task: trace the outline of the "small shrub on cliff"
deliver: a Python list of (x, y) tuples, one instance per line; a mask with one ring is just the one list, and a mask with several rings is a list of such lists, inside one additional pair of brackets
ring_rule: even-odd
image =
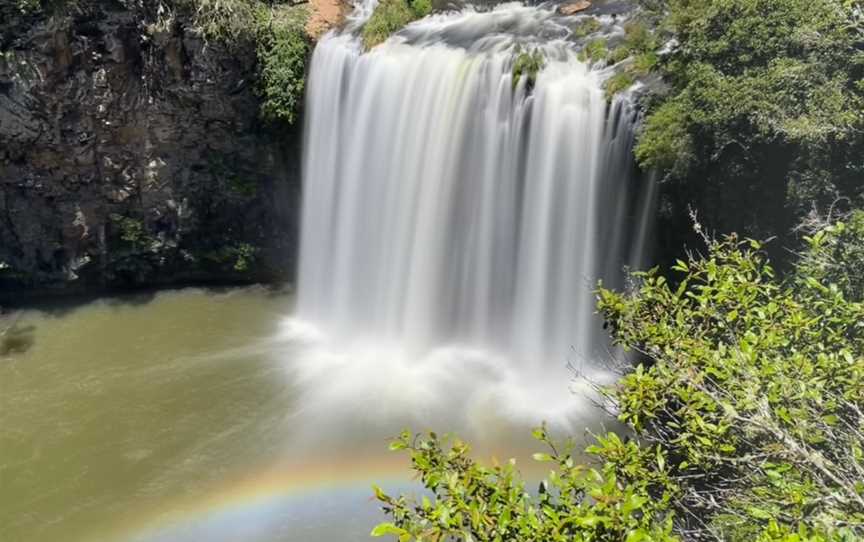
[(221, 266), (229, 267), (235, 271), (240, 273), (244, 273), (250, 271), (256, 262), (259, 252), (259, 248), (247, 243), (226, 244), (218, 249), (205, 253), (203, 257), (208, 260)]
[(580, 60), (584, 62), (595, 62), (605, 60), (608, 53), (608, 44), (606, 38), (597, 38), (588, 42), (580, 52), (579, 55)]
[(303, 8), (275, 8), (266, 12), (265, 17), (259, 24), (259, 35), (257, 49), (260, 89), (262, 97), (261, 114), (264, 119), (270, 121), (284, 121), (290, 124), (295, 121), (304, 96), (306, 59), (311, 45), (304, 29), (305, 17), (307, 13)]
[(174, 0), (166, 3), (170, 6), (173, 2), (176, 8), (191, 12), (196, 30), (209, 39), (228, 42), (235, 41), (254, 41), (257, 33), (257, 20), (261, 11), (268, 8), (262, 0)]
[(368, 50), (385, 41), (394, 33), (410, 23), (431, 13), (432, 9), (431, 0), (381, 0), (362, 30), (362, 38), (364, 47)]
[(635, 82), (635, 78), (629, 73), (624, 71), (615, 74), (606, 81), (604, 86), (607, 99), (611, 99), (616, 93), (629, 89)]
[(578, 23), (573, 32), (576, 37), (583, 38), (598, 31), (602, 28), (601, 24), (595, 17), (587, 17)]
[[(646, 23), (640, 20), (631, 20), (624, 25), (624, 40), (612, 50), (606, 53), (606, 61), (608, 65), (621, 64), (614, 75), (607, 79), (604, 86), (608, 98), (631, 87), (638, 78), (644, 77), (653, 71), (658, 62), (658, 56), (656, 52), (660, 45), (656, 33), (649, 29)], [(590, 57), (596, 59), (596, 55), (603, 54), (601, 50)]]
[(112, 213), (109, 218), (111, 219), (112, 223), (116, 225), (119, 231), (120, 239), (134, 249), (145, 249), (151, 244), (153, 240), (142, 221), (134, 218), (124, 216), (116, 213)]
[(247, 243), (242, 243), (234, 247), (233, 253), (235, 258), (233, 267), (234, 271), (243, 272), (249, 271), (251, 267), (257, 258), (258, 250), (257, 248)]

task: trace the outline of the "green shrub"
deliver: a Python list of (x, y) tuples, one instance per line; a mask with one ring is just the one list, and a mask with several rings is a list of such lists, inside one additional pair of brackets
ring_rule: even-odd
[(653, 51), (646, 51), (638, 54), (634, 57), (631, 72), (632, 73), (639, 76), (645, 76), (652, 72), (657, 65), (659, 60), (657, 54)]
[(603, 38), (598, 38), (588, 42), (579, 54), (579, 58), (584, 62), (591, 61), (595, 62), (601, 60), (605, 60), (608, 54), (607, 41)]
[(526, 77), (526, 89), (530, 92), (533, 88), (536, 82), (537, 76), (545, 64), (545, 59), (542, 52), (536, 49), (530, 52), (523, 51), (519, 47), (512, 69), (512, 86), (515, 89), (522, 77)]
[(577, 37), (585, 37), (598, 31), (603, 27), (595, 17), (589, 17), (580, 21), (574, 29), (574, 35)]
[(239, 243), (235, 244), (226, 244), (219, 249), (208, 252), (203, 255), (204, 258), (218, 264), (223, 265), (230, 266), (234, 271), (243, 273), (251, 270), (256, 261), (259, 251), (257, 247), (247, 243)]
[(640, 437), (661, 447), (671, 465), (670, 477), (682, 492), (675, 505), (678, 530), (725, 540), (857, 540), (864, 536), (864, 329), (864, 305), (849, 300), (838, 286), (817, 276), (797, 275), (782, 283), (764, 257), (759, 243), (728, 237), (721, 241), (709, 241), (708, 257), (678, 261), (673, 270), (680, 273), (680, 282), (673, 286), (655, 270), (637, 275), (640, 283), (632, 292), (622, 293), (600, 289), (598, 306), (612, 329), (616, 342), (644, 358), (611, 392), (619, 410), (619, 419), (629, 424)]
[(257, 257), (258, 252), (257, 248), (247, 243), (242, 243), (233, 248), (233, 253), (234, 259), (233, 270), (240, 272), (244, 272), (249, 271), (251, 267), (254, 263)]
[(364, 26), (362, 32), (362, 40), (365, 48), (369, 50), (385, 41), (394, 33), (410, 23), (431, 13), (432, 9), (431, 0), (381, 0)]
[(303, 100), (305, 87), (305, 67), (311, 45), (304, 28), (306, 12), (304, 8), (283, 8), (267, 11), (267, 19), (259, 24), (257, 51), (259, 67), (259, 87), (262, 98), (261, 111), (262, 118), (268, 121), (282, 121), (291, 124), (295, 121)]
[[(258, 28), (258, 20), (262, 11), (269, 8), (263, 0), (174, 0), (165, 3), (169, 6), (173, 5), (174, 9), (191, 14), (194, 29), (208, 39), (229, 43), (234, 42), (255, 42)], [(165, 12), (170, 16), (172, 12)]]
[(629, 72), (625, 71), (616, 74), (609, 78), (605, 83), (605, 88), (607, 99), (612, 97), (617, 93), (625, 90), (631, 87), (635, 82), (635, 80)]
[(113, 223), (117, 225), (120, 233), (120, 239), (129, 245), (133, 250), (145, 249), (153, 243), (153, 239), (148, 232), (142, 221), (131, 217), (127, 217), (113, 212), (109, 217)]
[(607, 62), (610, 64), (616, 64), (623, 61), (630, 57), (631, 52), (627, 47), (623, 45), (619, 45), (609, 52), (607, 56)]
[(664, 489), (667, 484), (665, 469), (655, 466), (663, 451), (641, 448), (634, 442), (623, 442), (615, 433), (602, 437), (587, 451), (602, 464), (595, 468), (575, 464), (572, 443), (557, 447), (549, 438), (545, 428), (537, 428), (534, 436), (547, 445), (548, 452), (535, 454), (535, 459), (552, 463), (556, 468), (540, 485), (536, 495), (529, 493), (512, 460), (502, 465), (483, 467), (470, 458), (468, 445), (457, 440), (448, 447), (433, 433), (426, 437), (404, 433), (390, 445), (392, 450), (407, 450), (420, 480), (431, 494), (418, 501), (404, 496), (392, 497), (376, 487), (375, 494), (392, 521), (380, 524), (373, 529), (372, 536), (392, 536), (400, 541), (561, 542), (578, 540), (586, 542), (640, 541), (671, 542), (679, 540), (671, 534), (671, 519), (665, 511), (674, 494)]
[(859, 210), (853, 212), (842, 221), (823, 225), (809, 236), (804, 237), (808, 245), (799, 262), (797, 271), (800, 276), (810, 277), (823, 284), (834, 284), (846, 298), (853, 301), (864, 302), (864, 248), (864, 211)]
[(659, 45), (655, 35), (642, 20), (631, 20), (624, 25), (625, 33), (624, 40), (612, 50), (604, 51), (600, 49), (586, 53), (587, 58), (597, 58), (604, 53), (607, 64), (614, 65), (632, 58), (632, 61), (620, 68), (616, 74), (607, 80), (605, 86), (607, 98), (611, 98), (615, 94), (631, 87), (638, 78), (646, 76), (654, 70), (658, 63), (658, 57), (656, 51)]
[(624, 29), (625, 33), (624, 42), (625, 47), (632, 52), (647, 52), (656, 50), (659, 46), (656, 35), (643, 20), (635, 19), (629, 21), (624, 24)]
[(418, 19), (426, 16), (430, 14), (433, 9), (432, 0), (412, 0), (410, 3), (413, 12)]

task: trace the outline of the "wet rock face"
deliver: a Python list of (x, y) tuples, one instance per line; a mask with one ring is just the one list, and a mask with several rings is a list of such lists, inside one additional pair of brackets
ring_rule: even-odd
[(299, 127), (278, 133), (260, 124), (254, 86), (255, 55), (253, 48), (206, 43), (180, 21), (158, 26), (151, 24), (155, 13), (136, 0), (128, 3), (94, 2), (97, 7), (75, 15), (38, 19), (5, 18), (0, 30), (0, 297), (22, 289), (84, 290), (102, 287), (151, 285), (182, 282), (262, 280), (287, 277), (293, 267), (299, 185)]

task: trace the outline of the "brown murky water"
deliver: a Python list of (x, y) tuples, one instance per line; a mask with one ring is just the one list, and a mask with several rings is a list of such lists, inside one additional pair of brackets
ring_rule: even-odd
[[(142, 296), (100, 300), (67, 307), (25, 310), (0, 323), (0, 330), (8, 329), (0, 344), (0, 539), (4, 542), (275, 542), (336, 542), (365, 540), (379, 513), (370, 496), (373, 481), (393, 489), (408, 487), (407, 459), (386, 452), (387, 437), (409, 424), (415, 429), (452, 429), (466, 410), (458, 396), (430, 403), (431, 396), (452, 386), (422, 387), (428, 375), (399, 365), (400, 374), (374, 355), (353, 369), (316, 372), (317, 364), (334, 360), (285, 331), (293, 303), (290, 295), (261, 288), (243, 288), (224, 291), (189, 289)], [(495, 418), (499, 408), (480, 405), (471, 416), (483, 428), (497, 428), (486, 435), (489, 450), (527, 457), (535, 446), (529, 442), (526, 422)], [(386, 392), (409, 401), (396, 408), (377, 397)], [(410, 415), (390, 417), (389, 410)]]
[(166, 502), (208, 494), (212, 486), (249, 468), (249, 464), (265, 464), (277, 454), (281, 434), (274, 431), (277, 423), (292, 408), (293, 394), (277, 360), (260, 344), (273, 334), (281, 316), (290, 309), (290, 297), (254, 287), (221, 293), (192, 290), (93, 302), (81, 306), (41, 311), (27, 310), (15, 315), (13, 344), (0, 358), (0, 539), (10, 541), (104, 540), (113, 532), (157, 514)]

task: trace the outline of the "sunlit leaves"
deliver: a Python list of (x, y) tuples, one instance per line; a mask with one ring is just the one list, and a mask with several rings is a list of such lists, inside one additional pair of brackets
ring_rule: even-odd
[(864, 344), (861, 327), (864, 305), (852, 301), (823, 273), (805, 274), (812, 268), (835, 271), (834, 281), (848, 285), (858, 266), (835, 267), (840, 256), (857, 247), (861, 237), (838, 240), (835, 236), (849, 226), (836, 224), (810, 237), (811, 248), (819, 257), (805, 255), (799, 274), (779, 283), (761, 251), (761, 243), (730, 238), (709, 242), (708, 257), (676, 262), (672, 270), (682, 275), (680, 286), (671, 285), (655, 270), (637, 275), (638, 285), (630, 292), (599, 291), (599, 305), (619, 344), (648, 358), (623, 377), (611, 393), (618, 406), (620, 419), (667, 451), (675, 468), (669, 473), (684, 493), (677, 510), (693, 512), (676, 516), (690, 529), (705, 530), (731, 540), (782, 540), (805, 531), (805, 540), (841, 540), (844, 532), (864, 536), (864, 500), (855, 485), (864, 473), (864, 464), (853, 452), (864, 444)]
[(670, 542), (678, 540), (671, 532), (671, 522), (666, 512), (670, 499), (670, 486), (663, 469), (657, 469), (653, 462), (664, 455), (661, 450), (642, 449), (634, 441), (626, 442), (616, 435), (601, 436), (589, 450), (601, 463), (601, 467), (589, 468), (574, 462), (572, 443), (555, 444), (550, 439), (544, 426), (533, 431), (534, 436), (546, 444), (549, 452), (535, 454), (535, 460), (552, 463), (556, 467), (533, 493), (527, 491), (512, 460), (502, 465), (483, 467), (469, 457), (469, 448), (458, 440), (448, 446), (435, 435), (415, 436), (405, 433), (395, 440), (397, 449), (408, 449), (412, 464), (430, 495), (424, 495), (420, 502), (404, 497), (394, 498), (375, 488), (375, 495), (393, 520), (376, 526), (372, 536), (390, 535), (401, 541), (551, 542), (580, 541), (586, 542), (644, 540)]

